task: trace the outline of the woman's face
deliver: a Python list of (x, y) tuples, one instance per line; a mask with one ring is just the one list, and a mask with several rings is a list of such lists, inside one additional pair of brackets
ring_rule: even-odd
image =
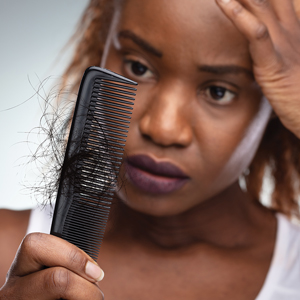
[(115, 26), (111, 31), (111, 37), (108, 42), (109, 52), (103, 63), (105, 67), (134, 80), (139, 84), (131, 123), (126, 145), (126, 160), (121, 172), (126, 172), (127, 182), (119, 192), (119, 197), (129, 206), (136, 210), (151, 215), (162, 216), (179, 214), (219, 194), (236, 181), (242, 169), (246, 168), (257, 147), (249, 145), (244, 157), (237, 163), (238, 167), (227, 166), (244, 137), (251, 122), (258, 112), (262, 95), (253, 78), (251, 62), (247, 42), (212, 0), (174, 0), (170, 1), (154, 0), (143, 1), (137, 0), (129, 0), (124, 3), (119, 15), (115, 17)]

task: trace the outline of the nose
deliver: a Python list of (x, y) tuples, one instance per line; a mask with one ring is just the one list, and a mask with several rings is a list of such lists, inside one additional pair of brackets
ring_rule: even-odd
[(144, 113), (139, 123), (139, 129), (142, 135), (156, 144), (166, 147), (173, 146), (187, 147), (192, 142), (193, 134), (191, 123), (189, 121), (189, 102), (186, 98), (187, 94), (184, 87), (172, 84), (166, 84), (166, 86), (158, 87), (149, 100), (148, 104), (145, 108)]

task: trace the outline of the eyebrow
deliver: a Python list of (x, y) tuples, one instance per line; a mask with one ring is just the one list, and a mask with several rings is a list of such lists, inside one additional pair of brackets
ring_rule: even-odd
[[(254, 75), (253, 72), (246, 68), (240, 66), (232, 65), (218, 65), (214, 66), (208, 65), (202, 65), (198, 67), (198, 71), (211, 73), (219, 75), (234, 74), (238, 74), (243, 73), (245, 74), (252, 79), (254, 79)], [(132, 41), (146, 51), (160, 58), (163, 56), (163, 53), (159, 50), (154, 47), (149, 43), (147, 41), (140, 37), (130, 30), (123, 30), (119, 32), (118, 37), (132, 40)]]
[(119, 38), (124, 38), (132, 40), (133, 42), (146, 51), (160, 58), (163, 56), (162, 52), (157, 49), (150, 44), (146, 41), (131, 31), (129, 30), (122, 30), (124, 31), (120, 31), (118, 35)]
[(204, 72), (212, 73), (217, 75), (236, 74), (244, 73), (252, 79), (254, 79), (254, 75), (253, 72), (246, 68), (240, 66), (232, 65), (218, 65), (214, 66), (208, 65), (200, 65), (198, 69), (199, 71)]

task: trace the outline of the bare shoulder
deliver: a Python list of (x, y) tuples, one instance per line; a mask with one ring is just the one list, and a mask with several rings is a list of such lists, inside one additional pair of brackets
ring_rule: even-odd
[(0, 287), (4, 284), (5, 278), (7, 272), (13, 260), (17, 250), (22, 240), (26, 233), (30, 215), (30, 210), (19, 211), (15, 211), (4, 209), (0, 209), (0, 264)]

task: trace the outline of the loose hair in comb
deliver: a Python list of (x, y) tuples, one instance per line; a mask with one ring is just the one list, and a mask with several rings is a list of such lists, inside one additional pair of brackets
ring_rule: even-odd
[(96, 260), (99, 252), (107, 221), (118, 174), (121, 162), (132, 112), (132, 107), (136, 89), (131, 85), (138, 85), (135, 82), (108, 70), (97, 67), (90, 67), (85, 72), (81, 83), (77, 100), (65, 155), (51, 229), (51, 234), (58, 236), (79, 247)]

